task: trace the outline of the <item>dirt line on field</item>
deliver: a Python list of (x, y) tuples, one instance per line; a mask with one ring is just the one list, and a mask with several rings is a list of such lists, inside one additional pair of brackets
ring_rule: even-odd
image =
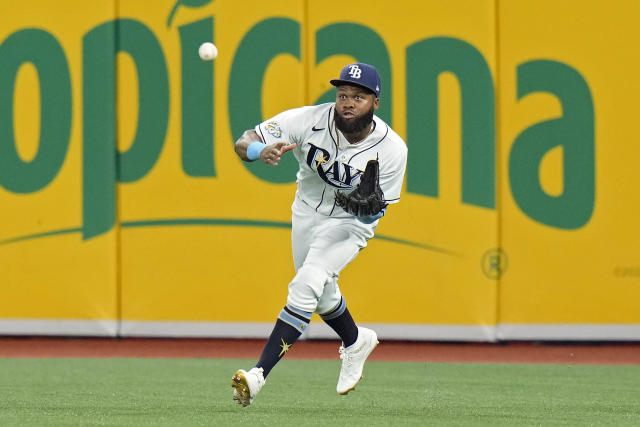
[[(640, 365), (640, 343), (570, 343), (566, 344), (518, 342), (498, 344), (482, 343), (445, 343), (421, 342), (383, 341), (373, 353), (369, 359), (384, 361), (460, 362), (515, 363), (607, 364)], [(160, 339), (130, 338), (122, 339), (100, 338), (0, 337), (0, 357), (149, 357), (172, 358), (258, 358), (265, 341), (254, 339)], [(286, 357), (293, 359), (337, 359), (339, 341), (298, 341)]]

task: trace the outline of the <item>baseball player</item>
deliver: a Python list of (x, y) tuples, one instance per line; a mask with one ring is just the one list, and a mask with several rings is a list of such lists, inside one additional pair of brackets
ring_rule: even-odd
[(233, 398), (243, 406), (249, 405), (263, 386), (270, 371), (291, 347), (308, 325), (313, 313), (317, 313), (343, 340), (339, 350), (342, 361), (337, 387), (338, 394), (345, 394), (354, 389), (361, 377), (365, 360), (378, 344), (377, 335), (373, 330), (356, 326), (338, 286), (339, 274), (356, 256), (373, 236), (379, 220), (385, 214), (386, 206), (399, 201), (407, 160), (407, 145), (389, 126), (374, 114), (379, 105), (381, 83), (376, 67), (363, 63), (354, 63), (343, 68), (338, 79), (329, 82), (337, 88), (336, 102), (298, 108), (283, 112), (245, 132), (235, 143), (235, 151), (243, 161), (259, 161), (276, 167), (283, 155), (294, 155), (299, 164), (297, 175), (297, 189), (292, 206), (292, 251), (296, 273), (289, 285), (287, 301), (279, 315), (258, 362), (250, 371), (238, 370), (232, 378)]

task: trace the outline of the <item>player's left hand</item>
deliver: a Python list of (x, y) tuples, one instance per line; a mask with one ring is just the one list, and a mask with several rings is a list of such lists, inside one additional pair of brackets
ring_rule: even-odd
[(296, 144), (295, 143), (289, 144), (285, 142), (278, 142), (278, 143), (266, 146), (260, 154), (260, 158), (263, 163), (275, 166), (277, 166), (283, 154), (295, 148)]
[[(358, 187), (354, 190), (347, 194), (337, 191), (335, 193), (335, 202), (347, 212), (357, 217), (361, 217), (363, 222), (369, 219), (372, 222), (378, 219), (384, 215), (384, 209), (387, 205), (383, 192), (379, 184), (379, 162), (376, 160), (369, 160), (363, 173)], [(381, 211), (383, 213), (378, 216)]]

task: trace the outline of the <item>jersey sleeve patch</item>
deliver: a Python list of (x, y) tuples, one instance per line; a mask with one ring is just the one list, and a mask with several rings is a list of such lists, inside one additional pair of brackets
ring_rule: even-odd
[(271, 135), (276, 138), (281, 138), (282, 136), (282, 130), (278, 122), (276, 121), (270, 121), (265, 125), (267, 132)]

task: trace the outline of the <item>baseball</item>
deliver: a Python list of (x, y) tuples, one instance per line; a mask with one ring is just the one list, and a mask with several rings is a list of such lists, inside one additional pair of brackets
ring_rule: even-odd
[(201, 59), (205, 61), (210, 61), (214, 60), (217, 56), (218, 51), (216, 46), (210, 42), (204, 42), (199, 48), (198, 52)]

